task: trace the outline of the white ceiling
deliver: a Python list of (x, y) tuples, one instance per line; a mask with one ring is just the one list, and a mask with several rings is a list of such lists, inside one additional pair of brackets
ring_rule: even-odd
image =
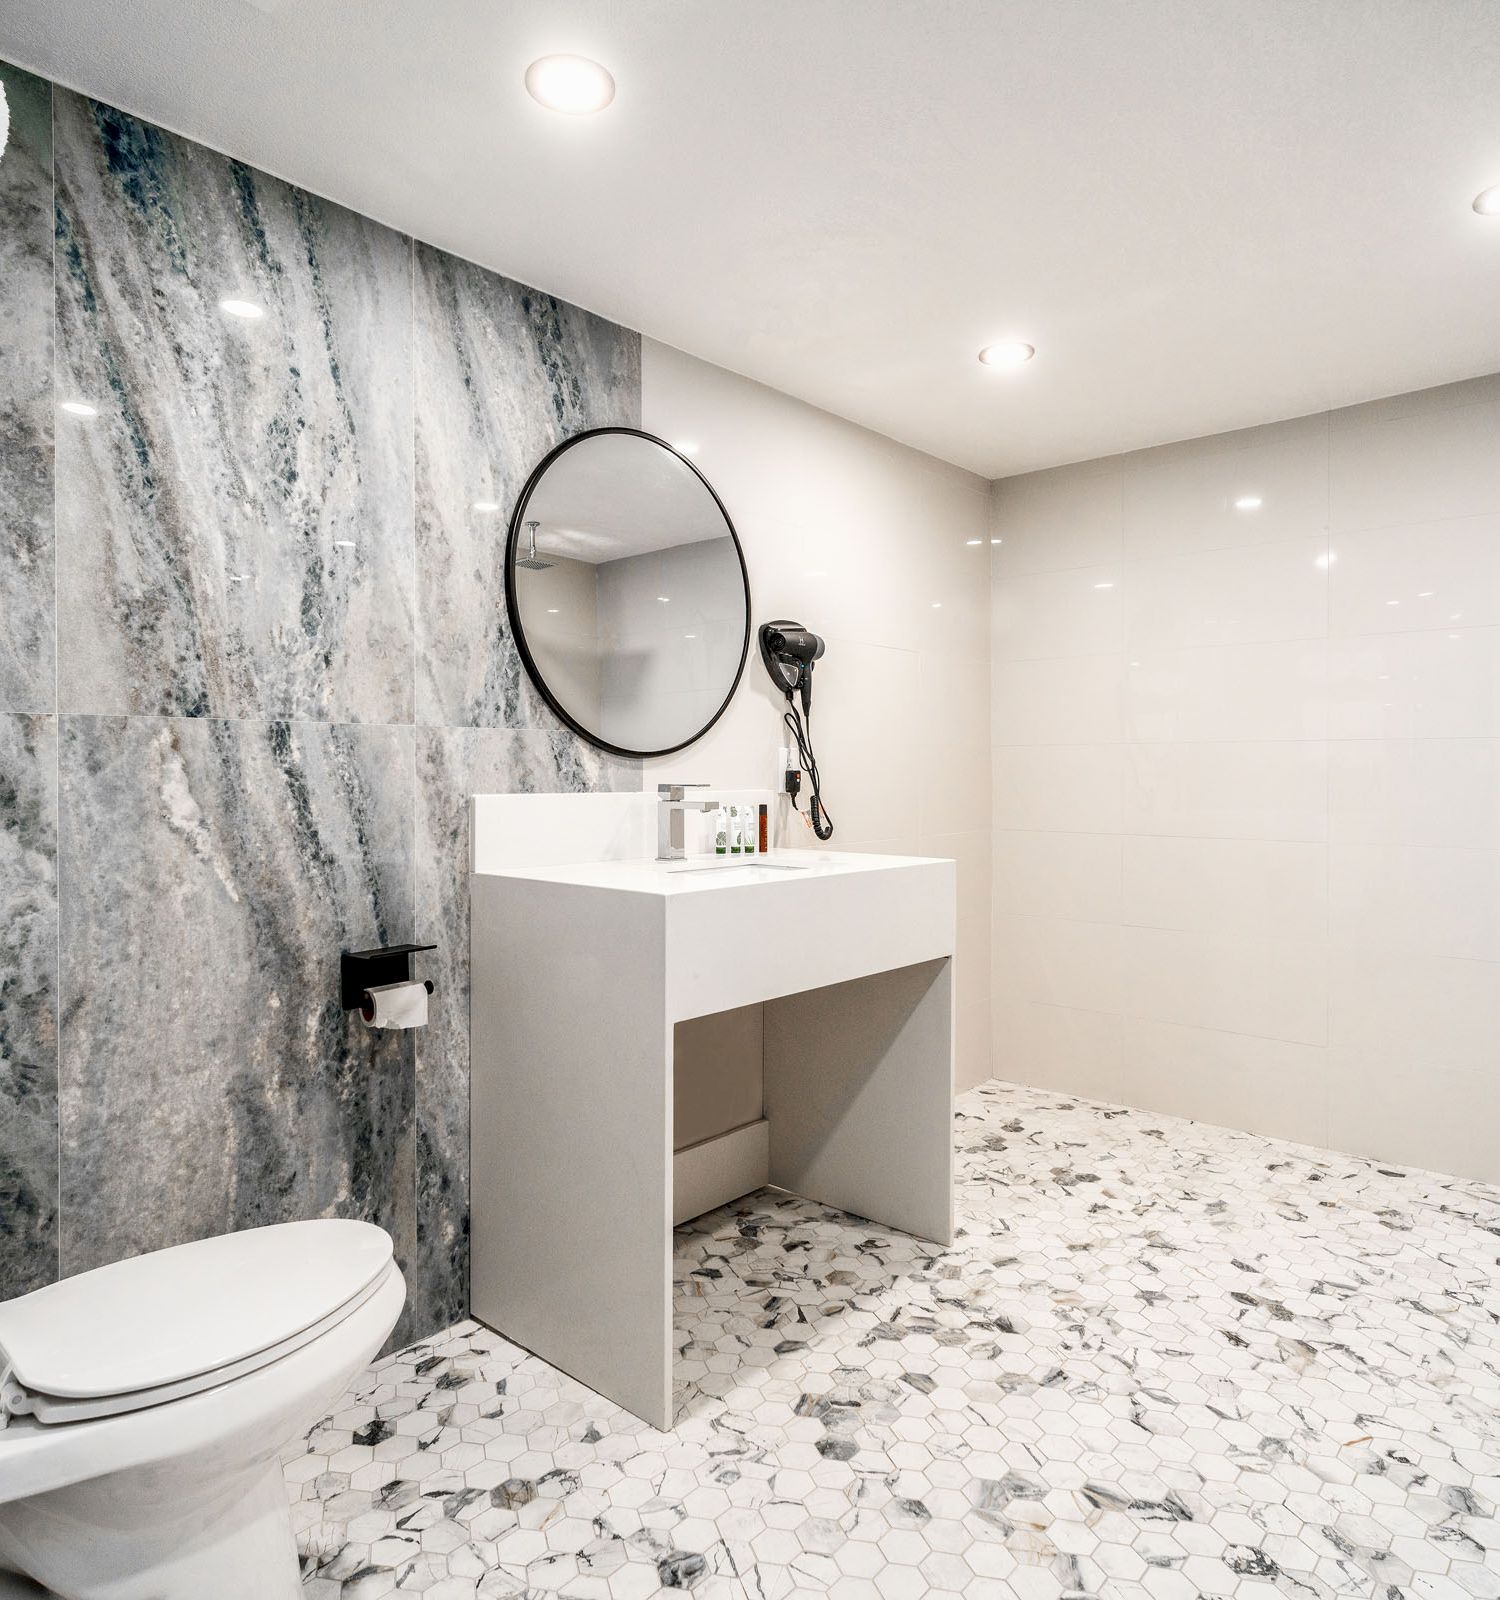
[[(1472, 214), (1473, 194), (1500, 179), (1500, 5), (1491, 0), (409, 0), (8, 0), (0, 14), (0, 53), (444, 246), (990, 477), (1296, 414), (1500, 369), (1500, 220)], [(571, 50), (603, 60), (619, 81), (614, 107), (590, 120), (552, 116), (525, 96), (521, 74), (533, 57)], [(1019, 375), (981, 369), (977, 347), (1007, 333), (1031, 339), (1040, 353)]]

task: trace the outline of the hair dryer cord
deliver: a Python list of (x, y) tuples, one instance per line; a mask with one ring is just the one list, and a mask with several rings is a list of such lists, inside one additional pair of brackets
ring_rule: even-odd
[[(802, 770), (806, 774), (809, 786), (808, 818), (819, 841), (831, 839), (834, 829), (833, 821), (822, 800), (818, 767), (812, 747), (810, 729), (810, 715), (805, 723), (788, 693), (788, 707), (783, 718), (795, 741)], [(795, 810), (797, 802), (794, 796), (792, 803)]]

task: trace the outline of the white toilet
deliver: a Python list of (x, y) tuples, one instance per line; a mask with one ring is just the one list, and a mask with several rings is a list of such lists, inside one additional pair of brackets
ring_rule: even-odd
[(260, 1228), (183, 1245), (96, 1269), (0, 1306), (0, 1596), (37, 1591), (2, 1574), (21, 1574), (64, 1600), (292, 1600), (301, 1590), (279, 1450), (328, 1411), (384, 1342), (404, 1305), (405, 1286), (384, 1230), (356, 1220), (313, 1220)]

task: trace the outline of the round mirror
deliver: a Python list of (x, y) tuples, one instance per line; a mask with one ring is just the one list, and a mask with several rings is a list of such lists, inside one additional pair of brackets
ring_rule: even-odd
[(748, 576), (735, 530), (715, 491), (686, 458), (664, 442), (636, 429), (610, 428), (579, 434), (556, 448), (536, 467), (521, 494), (510, 527), (506, 558), (508, 613), (521, 658), (542, 695), (564, 721), (594, 744), (619, 755), (640, 756), (667, 754), (700, 738), (725, 709), (746, 662), (750, 625)]

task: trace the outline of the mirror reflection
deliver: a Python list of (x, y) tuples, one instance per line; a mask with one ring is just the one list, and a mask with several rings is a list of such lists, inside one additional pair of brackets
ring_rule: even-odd
[(549, 703), (591, 742), (625, 754), (662, 754), (698, 738), (717, 717), (735, 686), (745, 658), (749, 622), (747, 582), (739, 545), (724, 509), (702, 476), (671, 448), (643, 433), (620, 429), (583, 434), (560, 448), (534, 477), (512, 521), (508, 559), (510, 612), (524, 661)]

